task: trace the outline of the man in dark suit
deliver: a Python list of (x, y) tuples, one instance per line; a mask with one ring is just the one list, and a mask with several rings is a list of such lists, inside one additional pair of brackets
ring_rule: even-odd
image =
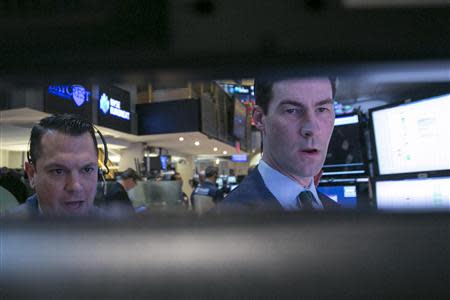
[(256, 80), (255, 84), (256, 100), (256, 106), (253, 113), (253, 117), (256, 127), (262, 132), (263, 148), (263, 157), (259, 164), (243, 181), (238, 187), (234, 190), (214, 209), (219, 212), (230, 211), (248, 212), (253, 211), (293, 211), (300, 210), (305, 211), (338, 209), (339, 205), (331, 199), (317, 191), (314, 182), (314, 176), (319, 174), (325, 160), (329, 142), (333, 130), (335, 117), (333, 101), (335, 86), (334, 81), (327, 78), (294, 78), (273, 81), (267, 80)]
[(214, 203), (217, 203), (223, 200), (223, 191), (217, 187), (216, 182), (218, 178), (218, 168), (214, 166), (208, 166), (205, 170), (205, 178), (203, 182), (196, 187), (191, 196), (191, 201), (194, 208), (196, 203), (193, 201), (194, 196), (197, 195), (207, 196), (211, 197)]
[(137, 182), (142, 179), (137, 172), (133, 168), (129, 168), (122, 172), (116, 182), (107, 182), (106, 185), (105, 190), (100, 191), (97, 195), (94, 202), (95, 205), (105, 210), (110, 216), (119, 217), (124, 217), (133, 216), (135, 211), (132, 203), (129, 197), (128, 192), (137, 186)]

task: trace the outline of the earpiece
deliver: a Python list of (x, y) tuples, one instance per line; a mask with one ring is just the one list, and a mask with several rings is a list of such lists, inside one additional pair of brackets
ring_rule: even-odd
[[(103, 167), (104, 166), (106, 170), (106, 174), (108, 174), (110, 170), (108, 166), (107, 167), (108, 157), (108, 150), (106, 141), (101, 132), (94, 126), (93, 127), (100, 138), (102, 142), (104, 151)], [(104, 177), (105, 174), (102, 169), (100, 165), (98, 169), (98, 174), (99, 180), (101, 180), (102, 189), (103, 191), (103, 195), (106, 196), (107, 192), (107, 186), (105, 176)]]
[[(108, 165), (107, 167), (108, 157), (108, 151), (107, 144), (105, 139), (99, 130), (94, 126), (93, 127), (100, 138), (102, 142), (104, 151), (104, 157), (103, 164), (106, 170), (105, 174), (108, 174), (109, 172), (110, 171)], [(102, 176), (104, 175), (102, 171)], [(101, 168), (98, 169), (101, 170)]]

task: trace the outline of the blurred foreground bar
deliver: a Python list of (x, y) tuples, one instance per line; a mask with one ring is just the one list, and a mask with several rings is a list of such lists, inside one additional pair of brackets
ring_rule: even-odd
[(327, 215), (323, 214), (311, 215), (283, 214), (284, 215), (239, 216), (218, 218), (162, 217), (149, 220), (124, 223), (57, 221), (45, 220), (27, 223), (5, 222), (1, 223), (1, 296), (5, 299), (77, 299), (218, 298), (335, 298), (448, 298), (450, 294), (450, 237), (449, 214), (370, 215), (362, 214)]

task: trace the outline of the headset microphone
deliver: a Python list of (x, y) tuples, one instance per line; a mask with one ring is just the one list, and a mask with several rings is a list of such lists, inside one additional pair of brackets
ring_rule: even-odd
[(104, 175), (109, 173), (109, 168), (107, 164), (108, 162), (108, 153), (107, 144), (105, 139), (101, 133), (97, 128), (93, 126), (95, 129), (102, 142), (104, 150), (104, 154), (103, 165), (105, 168), (106, 170), (105, 174), (100, 166), (98, 169), (98, 171), (102, 186), (103, 194), (106, 197), (107, 189), (106, 179)]
[[(98, 135), (103, 145), (104, 155), (103, 161), (102, 164), (104, 166), (99, 166), (98, 171), (98, 176), (102, 183), (102, 187), (104, 195), (106, 195), (106, 180), (104, 175), (109, 173), (110, 171), (108, 165), (107, 166), (108, 160), (108, 150), (106, 141), (104, 137), (100, 131), (91, 123), (90, 124), (94, 131), (94, 137), (93, 137), (95, 140), (95, 131)], [(30, 139), (28, 142), (28, 150), (26, 154), (27, 156), (28, 161), (31, 165), (37, 163), (33, 161), (31, 155), (31, 137), (30, 135)], [(103, 172), (102, 168), (105, 168), (105, 172)]]

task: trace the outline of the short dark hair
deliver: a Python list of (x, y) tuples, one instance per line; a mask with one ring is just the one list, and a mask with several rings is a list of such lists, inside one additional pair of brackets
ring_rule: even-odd
[(97, 141), (95, 135), (95, 130), (93, 124), (80, 116), (73, 114), (55, 114), (40, 120), (38, 124), (34, 125), (31, 131), (29, 146), (29, 153), (28, 158), (29, 162), (35, 165), (37, 161), (42, 154), (42, 147), (41, 142), (43, 135), (52, 130), (55, 130), (66, 135), (75, 136), (80, 136), (88, 132), (91, 135), (95, 149), (98, 155)]
[(127, 168), (120, 176), (120, 179), (123, 180), (129, 179), (131, 178), (135, 182), (139, 180), (141, 180), (141, 176), (139, 176), (139, 175), (135, 170), (131, 168)]
[[(255, 96), (256, 104), (263, 109), (264, 114), (267, 114), (270, 101), (272, 98), (272, 89), (274, 84), (280, 81), (292, 79), (294, 78), (279, 78), (275, 79), (263, 78), (256, 78), (254, 88), (255, 86)], [(334, 98), (336, 94), (336, 78), (332, 77), (328, 77), (331, 84), (332, 90), (332, 97)]]
[(181, 174), (179, 172), (175, 172), (171, 177), (170, 179), (173, 180), (178, 180), (182, 179)]
[(208, 178), (215, 176), (219, 175), (218, 174), (218, 168), (214, 166), (208, 166), (205, 170), (205, 177)]

